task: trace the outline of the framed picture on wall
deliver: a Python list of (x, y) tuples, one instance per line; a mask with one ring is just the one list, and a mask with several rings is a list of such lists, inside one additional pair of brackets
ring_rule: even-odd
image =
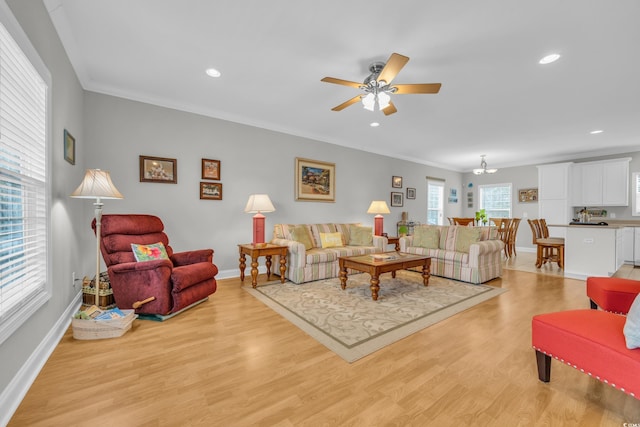
[(335, 202), (336, 181), (335, 180), (335, 164), (326, 162), (300, 158), (295, 158), (295, 200), (302, 201)]
[(519, 189), (518, 192), (518, 201), (521, 203), (533, 203), (538, 201), (538, 188), (529, 188), (525, 189)]
[(415, 199), (416, 197), (416, 189), (414, 188), (407, 188), (406, 193), (406, 198), (409, 199)]
[(202, 179), (220, 180), (220, 170), (221, 162), (218, 160), (206, 159), (202, 158)]
[(200, 182), (200, 199), (205, 200), (222, 200), (222, 183)]
[(140, 164), (140, 182), (167, 183), (177, 184), (177, 159), (146, 156), (139, 156)]
[(64, 143), (63, 141), (64, 149), (64, 159), (71, 164), (75, 166), (75, 139), (65, 128), (64, 133)]
[(402, 207), (403, 205), (403, 193), (401, 192), (391, 192), (391, 206), (394, 207)]
[(392, 176), (392, 188), (402, 188), (402, 177), (400, 176)]

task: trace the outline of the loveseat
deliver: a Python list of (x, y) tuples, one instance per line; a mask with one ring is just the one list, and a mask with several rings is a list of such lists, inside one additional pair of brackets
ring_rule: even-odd
[[(325, 224), (275, 224), (271, 243), (288, 247), (286, 278), (297, 284), (310, 281), (339, 277), (339, 265), (338, 258), (342, 256), (363, 255), (373, 253), (385, 252), (388, 242), (386, 237), (374, 236), (371, 227), (364, 227), (359, 224), (337, 223), (327, 223)], [(275, 257), (274, 262), (277, 266), (280, 257)]]
[(401, 252), (431, 256), (431, 274), (475, 284), (483, 283), (502, 275), (502, 260), (501, 255), (505, 244), (497, 238), (497, 227), (484, 227), (420, 225), (414, 227), (413, 235), (399, 238)]

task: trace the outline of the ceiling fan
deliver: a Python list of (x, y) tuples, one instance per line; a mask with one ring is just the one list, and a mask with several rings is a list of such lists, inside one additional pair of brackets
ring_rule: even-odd
[(376, 103), (386, 116), (398, 112), (395, 106), (391, 101), (390, 94), (434, 94), (439, 92), (442, 83), (416, 84), (399, 84), (391, 85), (392, 81), (409, 60), (408, 57), (396, 53), (392, 53), (387, 62), (375, 62), (370, 65), (369, 69), (371, 73), (362, 83), (355, 82), (329, 77), (325, 77), (320, 81), (343, 85), (360, 89), (365, 92), (333, 108), (332, 111), (340, 111), (347, 107), (361, 100), (366, 110), (374, 111)]

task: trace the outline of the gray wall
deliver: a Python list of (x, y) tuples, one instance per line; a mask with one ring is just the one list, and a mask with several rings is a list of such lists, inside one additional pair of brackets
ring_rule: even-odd
[[(426, 222), (426, 176), (435, 176), (445, 179), (448, 185), (461, 186), (459, 173), (248, 126), (100, 94), (87, 92), (85, 96), (85, 134), (87, 142), (87, 167), (109, 170), (115, 184), (124, 196), (123, 200), (105, 202), (105, 213), (151, 213), (162, 218), (175, 251), (209, 247), (215, 250), (214, 261), (222, 272), (219, 277), (238, 276), (237, 244), (251, 242), (252, 215), (242, 212), (251, 193), (268, 193), (276, 208), (275, 212), (266, 214), (267, 240), (271, 237), (273, 224), (347, 221), (373, 225), (373, 217), (365, 213), (372, 200), (385, 200), (390, 205), (390, 191), (401, 191), (406, 194), (406, 187), (416, 188), (417, 199), (404, 200), (404, 206), (390, 208), (392, 212), (385, 217), (385, 230), (391, 235), (395, 235), (395, 223), (400, 220), (402, 211), (408, 211), (410, 219)], [(336, 203), (295, 201), (294, 166), (296, 157), (336, 163)], [(177, 158), (178, 184), (139, 183), (139, 155)], [(202, 158), (221, 160), (222, 201), (199, 200)], [(391, 188), (392, 175), (403, 176), (403, 189)], [(460, 204), (448, 207), (450, 215), (457, 215)], [(90, 215), (84, 221), (88, 230)]]
[[(83, 177), (83, 91), (69, 62), (42, 2), (34, 0), (8, 0), (7, 3), (52, 75), (52, 99), (53, 109), (51, 135), (53, 159), (51, 163), (52, 195), (50, 203), (50, 222), (52, 226), (51, 262), (53, 289), (50, 300), (27, 320), (18, 330), (0, 345), (0, 414), (6, 414), (13, 400), (24, 392), (37, 373), (34, 369), (40, 360), (44, 361), (57, 342), (56, 325), (61, 316), (78, 295), (79, 287), (72, 288), (71, 273), (87, 250), (78, 237), (83, 232), (76, 225), (85, 221), (88, 212), (80, 202), (72, 200), (68, 196)], [(66, 128), (81, 142), (76, 165), (72, 166), (63, 160), (63, 132)], [(0, 415), (0, 426), (4, 421)]]

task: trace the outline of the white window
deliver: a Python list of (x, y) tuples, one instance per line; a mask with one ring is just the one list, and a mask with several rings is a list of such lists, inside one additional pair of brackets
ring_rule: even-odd
[(427, 209), (427, 224), (439, 225), (443, 225), (444, 188), (444, 181), (434, 180), (428, 179), (427, 184), (427, 200), (428, 204)]
[(636, 172), (632, 174), (632, 216), (640, 216), (640, 172)]
[(510, 183), (508, 184), (501, 184), (479, 185), (479, 205), (480, 209), (484, 209), (487, 218), (510, 218), (512, 214), (512, 187)]
[(48, 238), (47, 197), (49, 186), (47, 178), (47, 159), (50, 75), (3, 0), (0, 0), (0, 344), (49, 298), (51, 289), (47, 267), (48, 253)]

